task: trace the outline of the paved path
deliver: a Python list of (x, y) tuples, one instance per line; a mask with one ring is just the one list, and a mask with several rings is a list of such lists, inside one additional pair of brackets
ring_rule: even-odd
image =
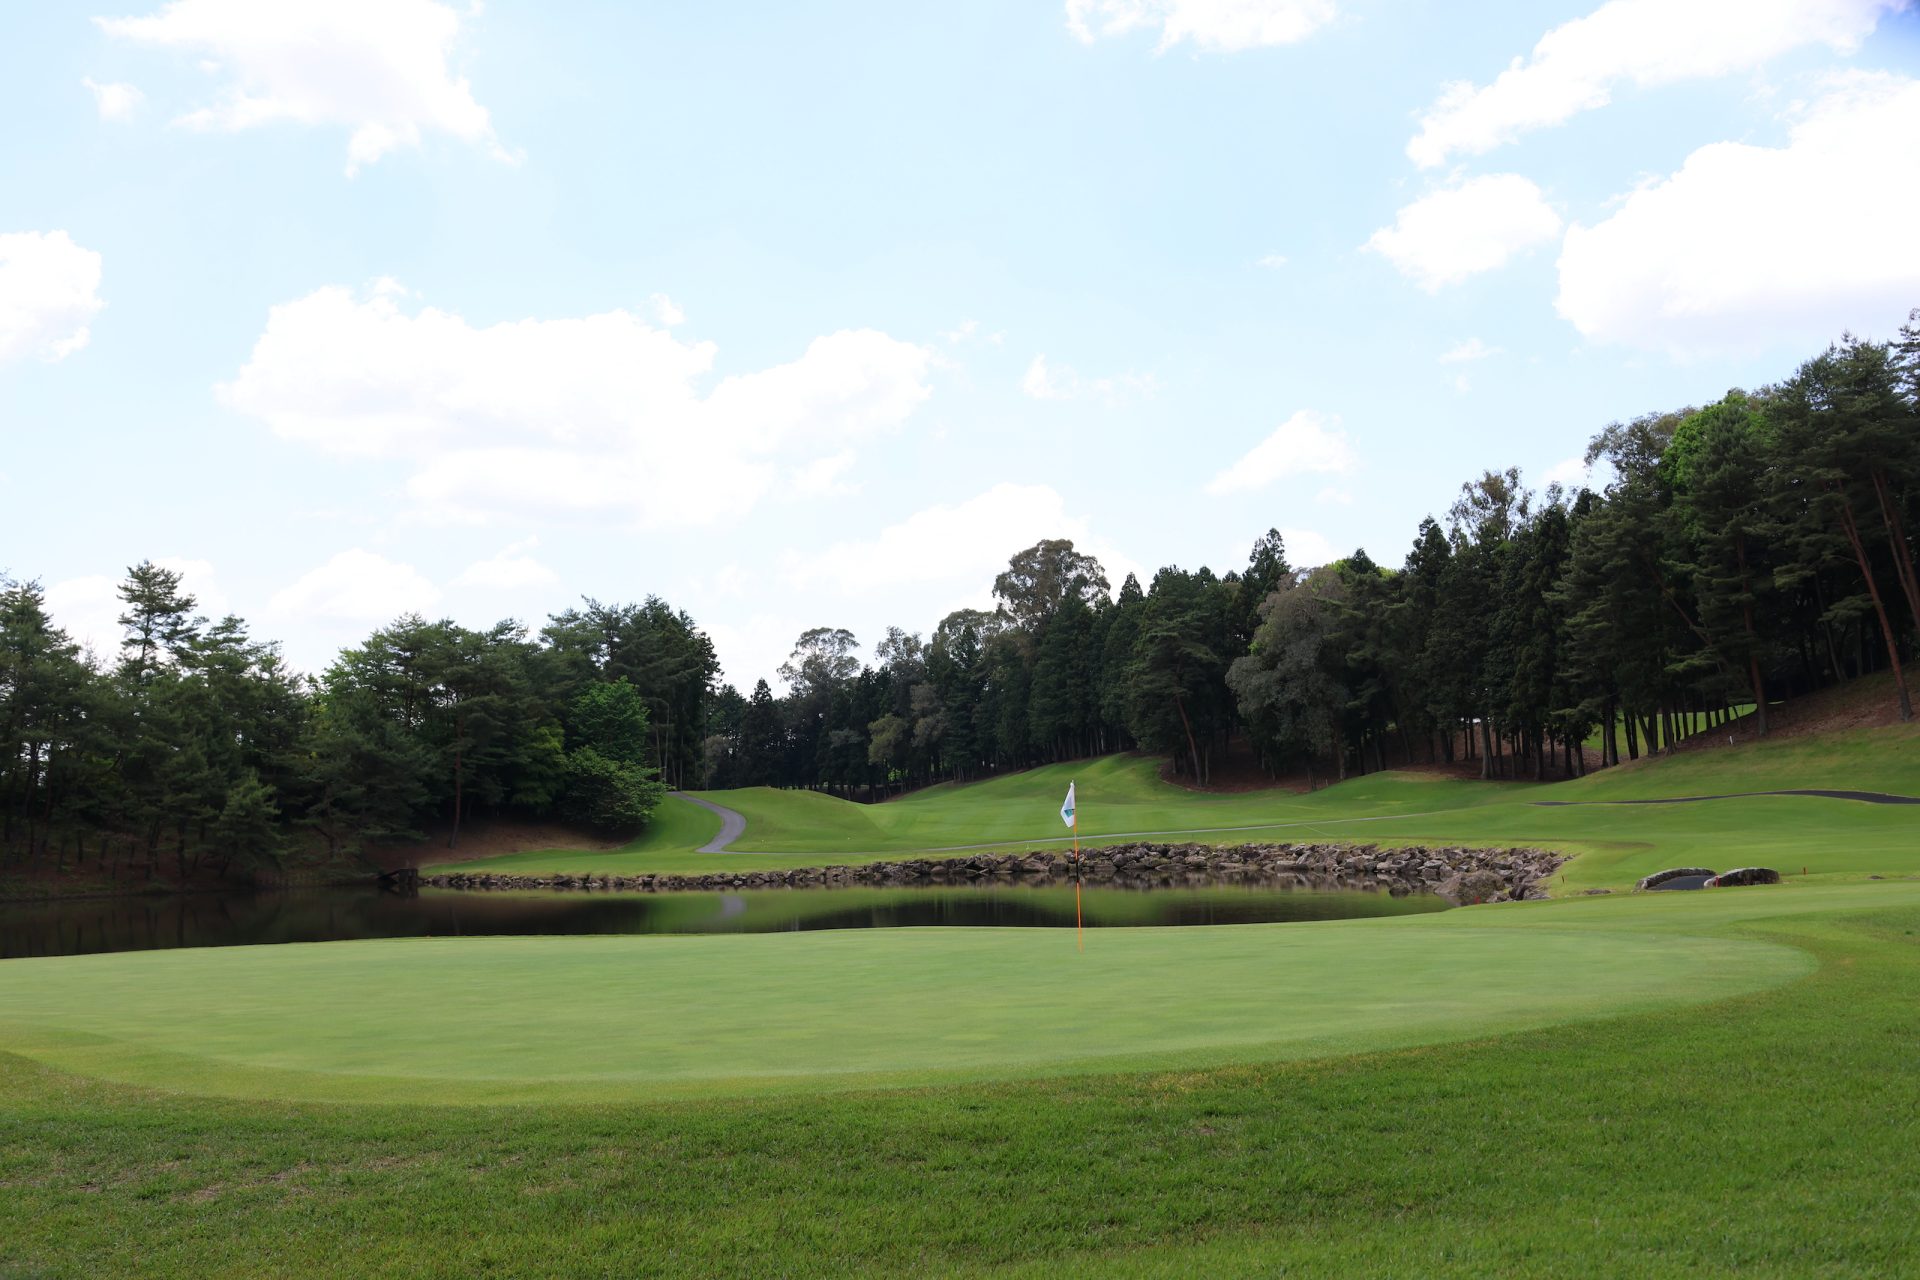
[(1920, 805), (1920, 798), (1879, 792), (1821, 789), (1796, 789), (1667, 798), (1582, 801), (1532, 801), (1536, 807), (1564, 807), (1581, 805), (1680, 804), (1739, 798), (1775, 796), (1802, 796), (1846, 800), (1873, 804)]
[(722, 819), (721, 829), (715, 837), (697, 851), (701, 853), (729, 853), (728, 846), (745, 832), (746, 824), (744, 816), (731, 809), (682, 792), (675, 791), (670, 794), (716, 814)]
[[(1441, 810), (1339, 819), (1297, 820), (1248, 825), (1084, 834), (1079, 838), (1083, 844), (1095, 849), (1105, 842), (1122, 839), (1164, 836), (1251, 832), (1303, 827), (1313, 829), (1342, 824), (1376, 822), (1440, 815), (1454, 810)], [(1014, 838), (986, 843), (879, 851), (832, 850), (817, 852), (820, 857), (885, 858), (911, 858), (929, 855), (978, 851), (1002, 851), (1017, 847), (1071, 844), (1073, 836), (1048, 838)], [(724, 827), (720, 835), (698, 852), (730, 853), (739, 856), (794, 856), (790, 853), (777, 852), (765, 854), (732, 850), (726, 846), (744, 831), (744, 818), (732, 811), (686, 794), (672, 793), (738, 822), (738, 827)]]

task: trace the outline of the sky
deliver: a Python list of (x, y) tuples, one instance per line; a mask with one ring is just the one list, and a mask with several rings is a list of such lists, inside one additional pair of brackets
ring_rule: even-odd
[(580, 601), (662, 598), (696, 618), (741, 689), (774, 672), (804, 628), (846, 626), (869, 649), (892, 624), (926, 634), (952, 608), (984, 606), (1009, 555), (1045, 537), (1069, 537), (1120, 579), (1168, 565), (1235, 570), (1270, 526), (1302, 567), (1363, 549), (1390, 565), (1482, 470), (1519, 466), (1531, 484), (1579, 483), (1585, 442), (1608, 423), (1779, 380), (1843, 331), (1887, 339), (1920, 301), (1920, 9), (1899, 0), (1637, 0), (1456, 4), (1379, 0), (1066, 0), (687, 5), (505, 0), (127, 0), (8, 5), (0, 17), (0, 460), (0, 573), (41, 582), (56, 620), (105, 655), (118, 644), (116, 582), (142, 558), (177, 568), (207, 614), (237, 613), (307, 671), (402, 613), (530, 624)]

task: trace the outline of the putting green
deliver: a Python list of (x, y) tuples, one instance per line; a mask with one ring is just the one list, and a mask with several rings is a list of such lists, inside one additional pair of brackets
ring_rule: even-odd
[(1438, 1042), (1718, 998), (1785, 982), (1813, 968), (1805, 952), (1762, 942), (1619, 930), (1640, 912), (1575, 912), (1573, 928), (1464, 911), (1429, 917), (1265, 926), (1095, 931), (1077, 954), (1072, 933), (1046, 929), (921, 929), (738, 936), (408, 939), (15, 960), (0, 966), (0, 1045), (67, 1071), (129, 1083), (218, 1095), (343, 1101), (480, 1102), (634, 1100), (1164, 1068), (1322, 1056)]

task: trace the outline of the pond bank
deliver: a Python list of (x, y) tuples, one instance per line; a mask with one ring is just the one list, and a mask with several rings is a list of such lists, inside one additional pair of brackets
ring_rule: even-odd
[(1189, 844), (1131, 844), (1088, 850), (1077, 866), (1070, 854), (1058, 852), (983, 854), (954, 858), (881, 861), (855, 865), (688, 874), (594, 875), (564, 874), (542, 875), (463, 873), (421, 875), (420, 885), (461, 890), (528, 889), (664, 892), (739, 889), (946, 885), (1004, 881), (1072, 881), (1126, 888), (1148, 888), (1186, 885), (1296, 883), (1403, 893), (1432, 892), (1462, 904), (1547, 897), (1543, 884), (1566, 860), (1564, 855), (1532, 848), (1403, 847), (1279, 844), (1216, 846)]

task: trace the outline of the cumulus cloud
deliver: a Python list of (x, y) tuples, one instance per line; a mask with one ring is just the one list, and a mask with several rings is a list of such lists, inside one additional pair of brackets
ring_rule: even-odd
[(1089, 44), (1099, 38), (1126, 35), (1139, 30), (1159, 31), (1158, 49), (1163, 51), (1185, 41), (1209, 52), (1232, 52), (1255, 47), (1295, 44), (1333, 20), (1338, 10), (1332, 0), (1066, 0), (1065, 10), (1068, 29), (1078, 39)]
[(1516, 256), (1558, 236), (1563, 222), (1533, 182), (1516, 174), (1495, 174), (1473, 178), (1433, 192), (1400, 209), (1393, 226), (1376, 230), (1363, 247), (1381, 254), (1429, 293), (1501, 266)]
[(452, 312), (403, 306), (404, 291), (386, 287), (362, 296), (331, 286), (274, 308), (246, 366), (216, 393), (235, 411), (265, 423), (279, 436), (334, 454), (394, 460), (410, 469), (405, 485), (416, 516), (439, 521), (482, 521), (508, 513), (557, 514), (611, 511), (643, 524), (698, 523), (739, 516), (770, 488), (780, 468), (843, 452), (862, 439), (900, 425), (928, 395), (929, 351), (869, 329), (816, 337), (793, 362), (725, 378), (701, 395), (717, 353), (711, 342), (687, 342), (627, 311), (476, 327)]
[(1442, 353), (1439, 357), (1440, 363), (1461, 363), (1478, 361), (1501, 353), (1502, 348), (1489, 346), (1477, 337), (1471, 337)]
[(845, 480), (845, 476), (857, 460), (855, 453), (849, 449), (816, 459), (797, 468), (791, 479), (790, 493), (796, 496), (813, 498), (848, 495), (856, 491), (856, 487)]
[(1590, 470), (1583, 456), (1573, 456), (1553, 465), (1543, 473), (1541, 481), (1543, 486), (1557, 484), (1569, 490), (1576, 491), (1589, 483)]
[(666, 294), (657, 292), (649, 296), (648, 304), (654, 318), (662, 327), (671, 328), (685, 321), (684, 311)]
[(1295, 569), (1318, 567), (1340, 558), (1327, 537), (1317, 531), (1295, 528), (1280, 528), (1281, 533), (1289, 564)]
[(1258, 258), (1255, 264), (1263, 268), (1276, 270), (1285, 267), (1289, 260), (1286, 255), (1278, 254), (1268, 254)]
[(837, 542), (812, 558), (791, 557), (786, 568), (790, 584), (803, 590), (824, 586), (848, 596), (904, 585), (951, 584), (968, 589), (985, 588), (1015, 553), (1046, 538), (1066, 538), (1101, 561), (1114, 585), (1139, 566), (1094, 537), (1085, 519), (1068, 514), (1062, 495), (1049, 486), (1002, 483), (965, 501), (928, 507), (866, 539)]
[(104, 304), (96, 292), (101, 278), (101, 255), (77, 246), (64, 230), (46, 233), (26, 232), (0, 234), (0, 363), (31, 357), (50, 362), (60, 360), (85, 346), (90, 338), (89, 322)]
[(138, 111), (144, 99), (142, 91), (130, 83), (97, 83), (90, 78), (83, 78), (82, 84), (93, 94), (100, 119), (107, 121), (124, 121), (132, 118)]
[(1216, 495), (1260, 490), (1282, 479), (1301, 474), (1350, 472), (1358, 463), (1336, 416), (1324, 415), (1313, 410), (1299, 410), (1234, 464), (1218, 473), (1207, 486), (1207, 492)]
[(453, 587), (470, 587), (504, 591), (522, 590), (559, 582), (557, 574), (529, 553), (539, 544), (536, 536), (507, 545), (490, 558), (468, 565), (452, 582)]
[(1722, 142), (1693, 151), (1677, 173), (1634, 192), (1597, 225), (1570, 227), (1559, 262), (1558, 311), (1589, 339), (1667, 350), (1680, 356), (1831, 339), (1843, 329), (1898, 318), (1920, 295), (1920, 240), (1913, 232), (1920, 195), (1920, 81), (1885, 75), (1847, 77), (1802, 111), (1782, 148)]
[(357, 547), (337, 554), (277, 593), (269, 601), (269, 610), (275, 614), (310, 620), (381, 623), (411, 612), (426, 612), (439, 604), (440, 590), (413, 568)]
[(1455, 155), (1485, 153), (1533, 129), (1556, 125), (1581, 112), (1606, 105), (1618, 85), (1648, 87), (1751, 70), (1790, 50), (1817, 43), (1847, 53), (1873, 30), (1881, 14), (1904, 8), (1908, 0), (1611, 0), (1592, 13), (1546, 32), (1527, 59), (1517, 59), (1489, 85), (1458, 82), (1446, 85), (1406, 148), (1410, 159), (1423, 168), (1439, 166)]
[(475, 100), (467, 80), (450, 66), (463, 21), (462, 11), (434, 0), (175, 0), (148, 16), (95, 19), (109, 36), (190, 55), (223, 81), (214, 102), (183, 115), (177, 123), (206, 130), (236, 131), (284, 121), (349, 128), (348, 175), (402, 146), (417, 147), (426, 134), (444, 134), (510, 159), (497, 140), (487, 110)]
[(1151, 396), (1159, 390), (1159, 383), (1153, 376), (1130, 373), (1108, 378), (1084, 378), (1070, 366), (1049, 366), (1044, 353), (1034, 358), (1021, 380), (1021, 390), (1034, 399), (1055, 401), (1094, 400), (1112, 407), (1136, 397)]

